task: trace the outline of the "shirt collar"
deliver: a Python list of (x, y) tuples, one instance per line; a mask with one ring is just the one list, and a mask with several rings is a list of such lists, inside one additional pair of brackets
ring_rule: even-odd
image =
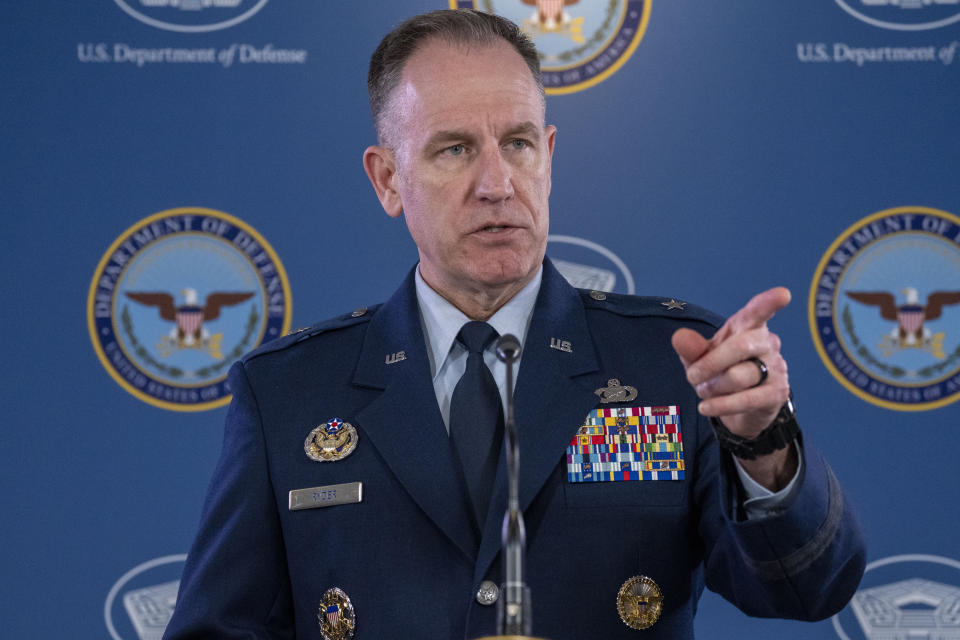
[[(423, 280), (418, 267), (415, 273), (415, 286), (422, 325), (427, 344), (427, 351), (431, 366), (431, 376), (435, 377), (449, 354), (462, 325), (471, 319), (435, 291)], [(517, 337), (522, 345), (525, 341), (537, 296), (542, 280), (542, 265), (529, 283), (500, 308), (487, 321), (501, 336), (510, 333)]]

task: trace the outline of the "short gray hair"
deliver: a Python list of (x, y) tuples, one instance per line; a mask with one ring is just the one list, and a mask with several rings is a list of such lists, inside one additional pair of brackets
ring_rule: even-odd
[(493, 14), (471, 10), (439, 10), (413, 17), (405, 21), (385, 36), (371, 57), (368, 75), (368, 89), (372, 115), (380, 142), (384, 143), (384, 115), (390, 96), (399, 83), (406, 62), (424, 41), (436, 38), (453, 45), (474, 44), (492, 44), (502, 38), (517, 51), (529, 68), (544, 101), (544, 90), (538, 53), (532, 42), (515, 23)]

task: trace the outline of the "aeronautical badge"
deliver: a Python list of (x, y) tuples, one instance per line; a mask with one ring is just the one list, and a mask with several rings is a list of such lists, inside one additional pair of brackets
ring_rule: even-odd
[(634, 629), (640, 630), (649, 628), (658, 620), (662, 610), (663, 599), (662, 594), (657, 584), (651, 579), (645, 576), (634, 576), (626, 581), (621, 587), (617, 595), (617, 610), (622, 621), (628, 626)]
[(607, 383), (608, 386), (597, 389), (594, 393), (600, 397), (600, 402), (604, 404), (618, 402), (628, 402), (636, 398), (638, 393), (636, 388), (629, 386), (623, 386), (618, 379), (609, 379)]
[(339, 588), (334, 587), (325, 592), (319, 604), (318, 620), (323, 640), (347, 640), (354, 637), (355, 625), (355, 611), (349, 597)]
[(341, 460), (350, 455), (356, 447), (358, 439), (357, 430), (349, 423), (343, 421), (339, 418), (334, 418), (312, 430), (305, 441), (304, 448), (305, 452), (310, 459), (320, 462)]

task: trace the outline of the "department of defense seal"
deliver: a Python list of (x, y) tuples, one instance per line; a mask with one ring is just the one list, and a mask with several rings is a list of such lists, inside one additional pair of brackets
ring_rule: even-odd
[(288, 331), (292, 312), (290, 287), (281, 262), (266, 240), (249, 225), (229, 214), (205, 208), (186, 207), (161, 211), (134, 224), (115, 240), (100, 260), (90, 286), (87, 307), (88, 329), (96, 354), (112, 378), (132, 395), (154, 406), (179, 411), (197, 411), (222, 406), (231, 400), (226, 383), (228, 367), (245, 352)]
[(451, 9), (474, 9), (502, 16), (519, 25), (535, 44), (539, 53), (544, 86), (548, 95), (572, 93), (594, 86), (611, 76), (630, 58), (643, 36), (649, 19), (651, 0), (598, 0), (594, 1), (566, 0), (448, 0)]
[(900, 207), (881, 211), (858, 221), (837, 238), (821, 259), (812, 282), (809, 299), (809, 318), (814, 345), (832, 375), (853, 394), (878, 406), (896, 410), (915, 411), (941, 407), (960, 399), (960, 217), (929, 207)]

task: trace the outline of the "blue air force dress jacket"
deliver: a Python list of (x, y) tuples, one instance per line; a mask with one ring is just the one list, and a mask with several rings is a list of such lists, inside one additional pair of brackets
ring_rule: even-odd
[[(798, 490), (772, 517), (746, 521), (737, 513), (737, 485), (729, 456), (720, 450), (708, 421), (697, 414), (697, 398), (669, 341), (679, 326), (712, 335), (721, 319), (698, 308), (668, 309), (661, 299), (607, 294), (603, 301), (570, 287), (547, 259), (514, 393), (521, 454), (520, 498), (527, 529), (527, 577), (532, 591), (534, 635), (557, 640), (636, 638), (676, 640), (693, 637), (693, 616), (704, 584), (752, 616), (821, 619), (841, 609), (857, 587), (864, 566), (865, 547), (849, 506), (831, 470), (808, 441), (803, 442), (805, 466)], [(412, 274), (384, 305), (332, 320), (272, 342), (244, 357), (229, 373), (234, 398), (228, 413), (222, 454), (209, 489), (198, 534), (187, 560), (174, 615), (164, 638), (322, 638), (317, 609), (324, 591), (339, 587), (354, 604), (357, 640), (474, 638), (495, 633), (496, 607), (480, 605), (474, 595), (483, 579), (501, 584), (500, 534), (506, 492), (503, 456), (485, 526), (478, 532), (472, 524), (468, 495), (434, 395)], [(639, 391), (629, 406), (678, 406), (685, 468), (682, 480), (568, 482), (566, 450), (589, 412), (602, 406), (595, 391), (615, 378)], [(653, 578), (664, 596), (660, 620), (643, 632), (626, 627), (614, 606), (619, 586), (636, 574)], [(310, 431), (334, 417), (353, 424), (359, 436), (355, 451), (340, 461), (315, 462), (303, 452)], [(287, 509), (290, 490), (362, 481), (363, 502), (297, 511)], [(554, 338), (570, 343), (569, 352), (550, 347)], [(403, 350), (405, 359), (387, 358)]]

